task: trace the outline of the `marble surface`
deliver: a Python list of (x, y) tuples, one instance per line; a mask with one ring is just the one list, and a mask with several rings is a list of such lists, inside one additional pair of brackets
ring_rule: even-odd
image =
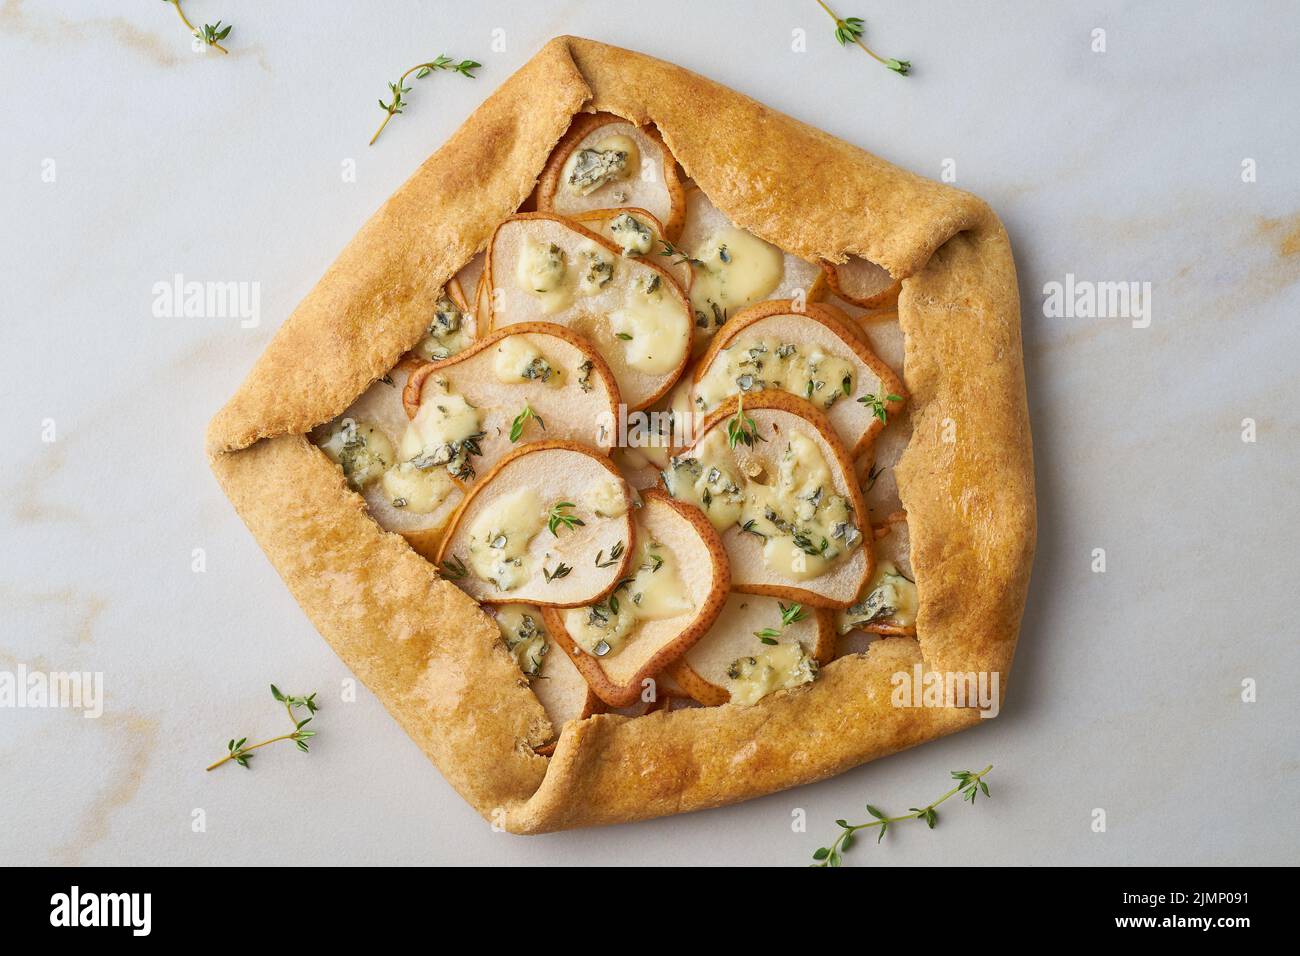
[[(607, 3), (366, 3), (185, 3), (195, 20), (233, 20), (229, 57), (194, 54), (175, 16), (160, 4), (0, 2), (2, 378), (15, 453), (3, 475), (0, 670), (85, 670), (104, 674), (104, 714), (0, 707), (0, 862), (243, 864), (302, 863), (801, 863), (866, 801), (899, 810), (942, 792), (949, 770), (995, 763), (989, 804), (954, 808), (937, 831), (899, 829), (882, 845), (855, 849), (857, 863), (1294, 863), (1299, 841), (1295, 560), (1300, 464), (1300, 176), (1300, 62), (1293, 48), (1300, 12), (1289, 3), (873, 3), (841, 14), (868, 14), (869, 39), (916, 65), (905, 80), (834, 44), (831, 23), (813, 2), (675, 3), (690, 29), (649, 30), (642, 9)], [(1000, 719), (819, 784), (725, 809), (630, 826), (525, 839), (494, 832), (457, 797), (367, 691), (339, 700), (348, 674), (297, 608), (211, 478), (201, 453), (202, 430), (288, 313), (368, 215), (490, 90), (554, 34), (579, 33), (673, 59), (927, 176), (955, 168), (956, 184), (987, 198), (1008, 224), (1019, 266), (1040, 507), (1038, 559), (1008, 700)], [(265, 750), (252, 771), (202, 772), (232, 734), (280, 732), (269, 680), (325, 700), (312, 754)], [(154, 285), (175, 277), (260, 284), (260, 322), (156, 316)], [(1092, 282), (1150, 282), (1151, 322), (1045, 315), (1044, 286), (1070, 276)], [(443, 76), (417, 83), (407, 112), (367, 149), (385, 82), (404, 66), (442, 51), (484, 62), (477, 81)], [(807, 30), (807, 52), (791, 51), (795, 29)], [(1091, 570), (1095, 548), (1106, 549), (1106, 573)], [(1257, 701), (1242, 702), (1244, 679), (1256, 681)], [(796, 810), (807, 812), (808, 833), (791, 829)], [(1256, 442), (1241, 440), (1245, 418), (1256, 422)], [(1105, 809), (1106, 832), (1093, 832), (1094, 809)]]

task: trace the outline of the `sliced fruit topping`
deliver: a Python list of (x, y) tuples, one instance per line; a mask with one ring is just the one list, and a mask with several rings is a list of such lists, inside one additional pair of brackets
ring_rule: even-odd
[[(706, 632), (723, 606), (730, 578), (724, 548), (709, 522), (695, 509), (677, 502), (660, 490), (648, 490), (636, 517), (631, 564), (612, 592), (601, 602), (564, 611), (547, 609), (545, 616), (548, 629), (569, 653), (595, 693), (610, 706), (623, 707), (635, 702), (643, 693), (643, 685), (679, 657)], [(628, 545), (621, 539), (595, 554), (595, 566), (618, 562)]]
[(676, 164), (654, 127), (640, 127), (610, 113), (580, 114), (554, 150), (540, 178), (537, 191), (537, 209), (572, 216), (602, 208), (640, 207), (661, 223), (669, 238), (675, 238), (681, 227), (685, 211), (684, 193)]
[(863, 453), (888, 420), (903, 407), (905, 390), (891, 369), (873, 353), (852, 330), (847, 316), (830, 305), (806, 304), (800, 312), (789, 299), (762, 303), (738, 313), (719, 333), (694, 368), (693, 403), (699, 412), (710, 412), (731, 395), (780, 390), (803, 397), (827, 415), (841, 441), (853, 456)]
[(614, 541), (632, 541), (631, 491), (608, 459), (588, 447), (569, 441), (543, 441), (527, 445), (504, 457), (494, 468), (474, 483), (452, 520), (436, 558), (445, 575), (478, 601), (497, 604), (522, 603), (568, 607), (597, 603), (610, 593), (625, 574), (633, 554), (626, 549), (617, 559), (596, 564), (594, 556)]

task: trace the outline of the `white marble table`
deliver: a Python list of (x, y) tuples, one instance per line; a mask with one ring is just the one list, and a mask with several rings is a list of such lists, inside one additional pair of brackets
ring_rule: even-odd
[[(102, 671), (105, 713), (93, 721), (69, 710), (0, 709), (0, 863), (683, 862), (803, 863), (840, 816), (861, 816), (864, 801), (901, 809), (941, 792), (949, 770), (995, 763), (990, 804), (953, 810), (937, 831), (898, 829), (884, 845), (855, 849), (857, 863), (1293, 863), (1297, 855), (1297, 534), (1300, 461), (1300, 176), (1300, 62), (1293, 47), (1300, 11), (1286, 3), (1046, 5), (840, 1), (842, 15), (869, 15), (869, 36), (884, 52), (913, 60), (914, 76), (900, 79), (832, 41), (831, 24), (813, 2), (677, 3), (690, 27), (652, 35), (636, 7), (595, 3), (368, 3), (365, 17), (343, 2), (261, 4), (188, 0), (195, 20), (231, 19), (230, 56), (194, 54), (174, 15), (160, 4), (5, 2), (0, 9), (2, 377), (14, 454), (3, 474), (0, 669)], [(821, 784), (722, 810), (619, 828), (525, 839), (494, 832), (464, 805), (363, 688), (351, 704), (338, 699), (348, 673), (307, 622), (213, 482), (201, 453), (202, 430), (286, 315), (370, 213), (490, 90), (553, 34), (583, 34), (676, 60), (908, 167), (938, 178), (951, 159), (958, 184), (987, 198), (1006, 220), (1018, 256), (1040, 505), (1039, 555), (1008, 701), (1000, 719)], [(230, 735), (279, 731), (268, 681), (324, 698), (314, 752), (265, 751), (254, 769), (202, 773)], [(259, 283), (260, 322), (156, 316), (154, 285), (174, 278)], [(1151, 321), (1045, 316), (1043, 287), (1070, 275), (1087, 282), (1150, 282)], [(484, 62), (479, 80), (442, 76), (417, 83), (407, 111), (368, 149), (385, 83), (401, 68), (443, 51)], [(809, 833), (791, 832), (793, 809), (807, 811)], [(807, 30), (807, 53), (791, 52), (792, 30)], [(1091, 571), (1095, 548), (1106, 549), (1107, 573)], [(1257, 682), (1257, 702), (1242, 702), (1242, 680)], [(1106, 810), (1107, 832), (1092, 831), (1094, 808)], [(1244, 418), (1256, 422), (1256, 442), (1242, 441)]]

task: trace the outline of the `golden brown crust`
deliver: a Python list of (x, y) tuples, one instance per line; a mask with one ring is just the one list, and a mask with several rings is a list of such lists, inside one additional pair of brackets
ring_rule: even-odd
[[(888, 677), (918, 663), (932, 669), (1001, 671), (1003, 689), (1026, 596), (1035, 530), (1033, 475), (1014, 268), (1005, 232), (984, 203), (969, 195), (923, 179), (677, 66), (589, 40), (561, 36), (550, 43), (486, 102), (370, 220), (286, 323), (208, 432), (215, 473), (272, 562), (322, 634), (472, 806), (515, 832), (537, 832), (638, 819), (726, 804), (823, 778), (977, 722), (971, 709), (893, 707)], [(300, 436), (341, 411), (421, 337), (437, 290), (485, 244), (495, 224), (521, 207), (553, 148), (580, 110), (604, 110), (657, 129), (677, 160), (734, 223), (808, 261), (865, 257), (904, 281), (899, 303), (915, 433), (897, 471), (921, 602), (917, 641), (890, 637), (828, 665), (814, 683), (772, 695), (756, 705), (660, 711), (635, 719), (603, 714), (567, 724), (549, 764), (532, 750), (554, 738), (545, 714), (500, 642), (494, 623), (396, 536), (381, 531), (329, 461)]]

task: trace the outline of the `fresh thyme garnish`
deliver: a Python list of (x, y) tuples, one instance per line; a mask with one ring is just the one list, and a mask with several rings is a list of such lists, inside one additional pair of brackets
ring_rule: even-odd
[(887, 424), (887, 413), (886, 402), (897, 402), (902, 401), (901, 396), (890, 394), (883, 399), (872, 393), (867, 393), (856, 400), (867, 406), (875, 417), (880, 420), (882, 424)]
[(179, 17), (186, 27), (194, 37), (201, 40), (206, 44), (217, 49), (224, 54), (228, 54), (228, 50), (219, 42), (227, 38), (231, 31), (232, 26), (228, 24), (223, 27), (219, 19), (216, 24), (204, 24), (201, 30), (195, 27), (186, 16), (181, 7), (181, 0), (162, 0), (174, 7)]
[(872, 490), (875, 484), (885, 469), (874, 464), (869, 469), (867, 479), (867, 483), (863, 489), (864, 493)]
[(756, 441), (767, 441), (758, 434), (756, 425), (752, 417), (744, 414), (743, 403), (743, 396), (737, 395), (737, 410), (727, 424), (727, 437), (729, 448), (734, 449), (739, 442), (752, 447)]
[(982, 778), (992, 770), (991, 764), (977, 773), (965, 770), (951, 772), (951, 776), (957, 783), (954, 787), (923, 808), (912, 807), (907, 814), (892, 818), (868, 803), (866, 809), (875, 820), (852, 826), (842, 819), (835, 821), (842, 831), (830, 846), (817, 849), (813, 855), (813, 866), (829, 867), (840, 867), (842, 862), (841, 854), (854, 844), (856, 831), (872, 827), (879, 827), (877, 843), (882, 840), (890, 825), (907, 820), (923, 820), (932, 830), (936, 825), (938, 819), (936, 807), (960, 791), (963, 800), (974, 804), (980, 791), (989, 798), (989, 788)]
[(368, 145), (373, 145), (393, 116), (402, 113), (406, 104), (403, 95), (412, 91), (404, 82), (413, 72), (417, 79), (423, 78), (436, 71), (453, 71), (470, 78), (474, 78), (473, 70), (478, 68), (482, 65), (475, 61), (466, 59), (457, 63), (445, 55), (440, 55), (434, 60), (414, 66), (401, 75), (398, 81), (388, 84), (392, 97), (392, 103), (386, 103), (380, 98), (379, 104), (386, 114), (384, 119)]
[(776, 645), (783, 629), (806, 618), (807, 614), (802, 605), (798, 603), (793, 603), (788, 606), (777, 602), (781, 612), (781, 620), (779, 628), (768, 627), (752, 633), (763, 643), (769, 645)]
[(562, 578), (568, 575), (573, 569), (569, 566), (561, 561), (553, 572), (543, 566), (544, 579), (548, 583), (556, 579)]
[(558, 528), (562, 525), (571, 531), (576, 526), (583, 526), (586, 522), (565, 510), (576, 507), (572, 502), (559, 502), (550, 511), (547, 524), (548, 529), (553, 536), (558, 537)]
[(519, 440), (529, 419), (534, 419), (545, 432), (546, 427), (542, 418), (526, 404), (520, 414), (513, 420), (509, 435), (510, 440), (513, 444)]
[(624, 341), (631, 341), (633, 337), (631, 334), (624, 332), (619, 332), (615, 334), (617, 338)]
[(619, 541), (610, 550), (609, 560), (602, 561), (604, 554), (603, 549), (599, 551), (595, 559), (595, 564), (599, 569), (616, 565), (624, 552), (625, 546), (623, 542)]
[(673, 264), (689, 263), (694, 266), (703, 267), (704, 265), (703, 261), (697, 258), (690, 256), (676, 247), (674, 244), (666, 240), (658, 240), (664, 249), (658, 255), (672, 257)]
[[(272, 684), (271, 691), (274, 699), (284, 705), (289, 718), (294, 726), (293, 732), (272, 738), (256, 744), (248, 745), (246, 737), (237, 739), (231, 738), (228, 743), (228, 754), (206, 768), (209, 772), (230, 760), (245, 768), (249, 770), (252, 751), (282, 740), (293, 740), (300, 751), (308, 752), (308, 740), (316, 735), (314, 731), (304, 729), (319, 708), (315, 701), (316, 692), (305, 696), (287, 695), (280, 691), (276, 685)], [(294, 712), (295, 708), (304, 708), (308, 711), (309, 717), (298, 720)]]
[(460, 579), (468, 576), (468, 570), (462, 561), (453, 554), (446, 558), (442, 563), (440, 567), (441, 575), (445, 578), (451, 580)]
[(835, 39), (843, 46), (853, 42), (875, 60), (890, 70), (905, 76), (910, 72), (911, 61), (880, 57), (863, 42), (862, 37), (865, 30), (865, 23), (861, 18), (855, 17), (841, 18), (822, 0), (816, 0), (825, 12), (836, 22)]
[(751, 534), (767, 541), (767, 535), (756, 529), (756, 519), (749, 519), (739, 528), (742, 532)]

